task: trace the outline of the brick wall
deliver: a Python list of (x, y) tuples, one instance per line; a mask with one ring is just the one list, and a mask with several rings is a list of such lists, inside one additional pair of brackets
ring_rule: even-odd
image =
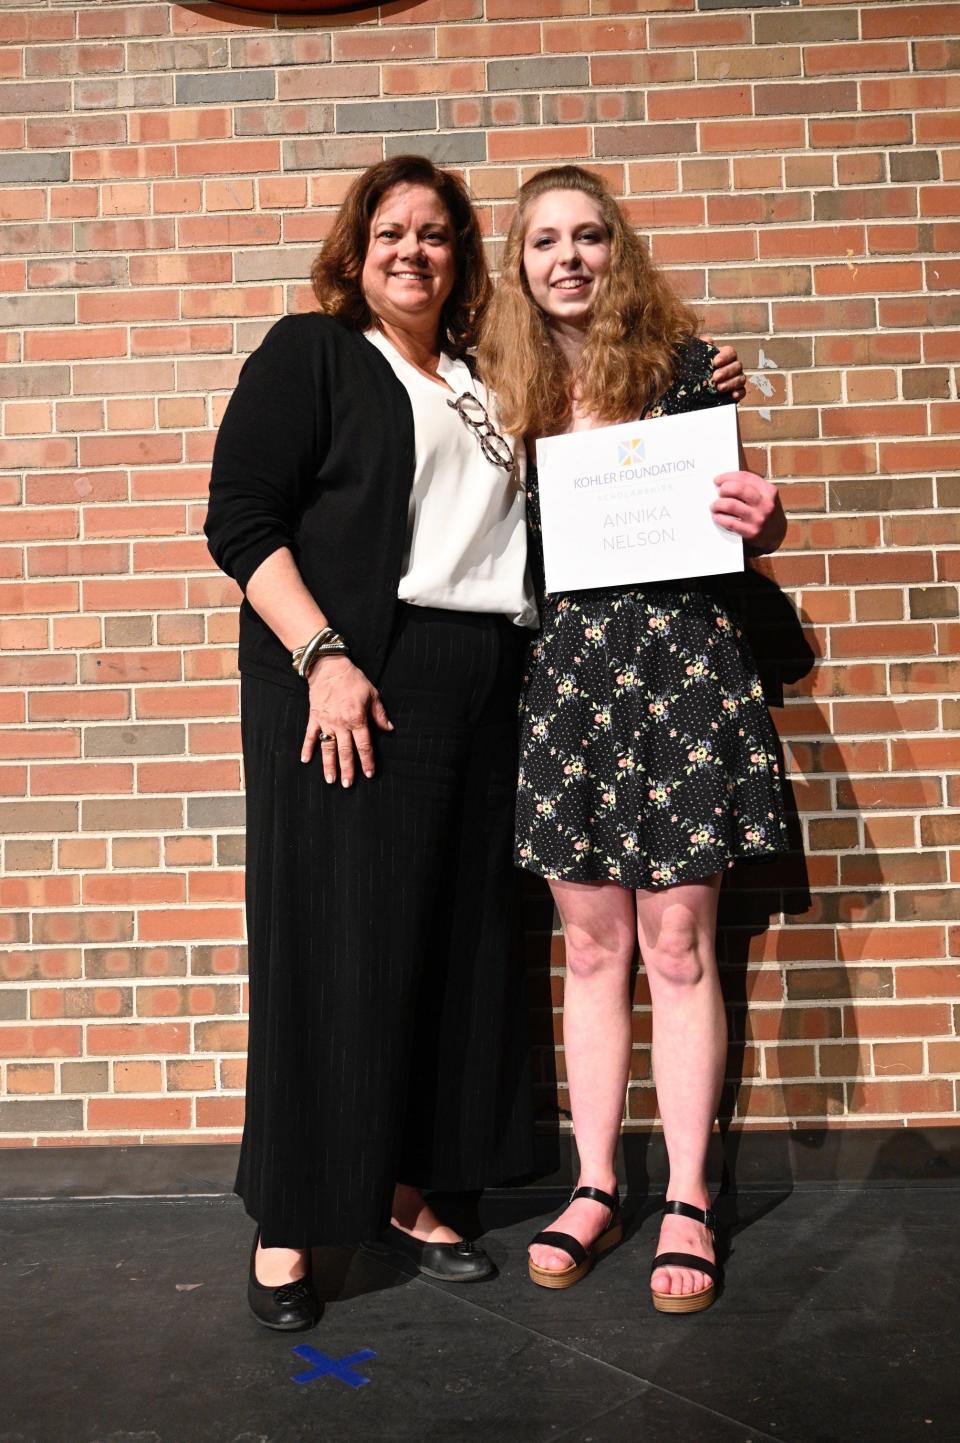
[[(596, 162), (715, 336), (734, 338), (752, 374), (742, 426), (758, 465), (780, 480), (793, 525), (784, 553), (761, 564), (751, 594), (758, 637), (785, 695), (775, 713), (792, 775), (799, 854), (774, 872), (746, 871), (729, 890), (723, 958), (736, 1040), (727, 1108), (748, 1125), (906, 1125), (953, 1118), (960, 1058), (957, 880), (960, 431), (960, 18), (956, 4), (841, 0), (428, 0), (384, 5), (331, 20), (256, 17), (216, 5), (5, 3), (0, 13), (0, 406), (0, 597), (4, 955), (0, 969), (1, 1139), (5, 1144), (233, 1139), (241, 1120), (245, 1006), (234, 586), (212, 569), (200, 531), (213, 434), (241, 361), (277, 315), (311, 304), (303, 277), (351, 177), (384, 154), (416, 148), (465, 171), (495, 256), (518, 181), (557, 158)], [(549, 1040), (548, 912), (530, 897), (537, 1036)], [(631, 1119), (651, 1116), (647, 1009), (640, 979)], [(541, 1048), (541, 1080), (550, 1092), (551, 1052)]]

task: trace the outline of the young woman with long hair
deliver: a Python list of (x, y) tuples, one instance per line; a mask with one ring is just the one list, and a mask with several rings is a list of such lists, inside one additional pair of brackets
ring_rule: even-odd
[[(787, 846), (775, 738), (752, 656), (715, 577), (557, 594), (545, 593), (533, 443), (540, 437), (698, 410), (729, 400), (713, 385), (713, 348), (697, 338), (697, 316), (671, 290), (603, 183), (584, 169), (564, 165), (538, 174), (522, 188), (478, 354), (481, 373), (496, 387), (503, 430), (528, 441), (527, 513), (542, 628), (531, 650), (524, 685), (516, 850), (517, 865), (548, 879), (566, 939), (565, 1056), (581, 1181), (553, 1229), (538, 1235), (530, 1247), (530, 1275), (540, 1286), (566, 1288), (622, 1235), (614, 1158), (631, 1058), (631, 963), (638, 942), (652, 998), (654, 1073), (670, 1168), (660, 1242), (650, 1278), (654, 1304), (660, 1311), (696, 1311), (712, 1303), (720, 1279), (705, 1161), (725, 1066), (726, 1024), (715, 955), (716, 906), (723, 872), (738, 859), (775, 854)], [(717, 477), (713, 518), (759, 553), (777, 549), (787, 524), (774, 486), (745, 467)]]

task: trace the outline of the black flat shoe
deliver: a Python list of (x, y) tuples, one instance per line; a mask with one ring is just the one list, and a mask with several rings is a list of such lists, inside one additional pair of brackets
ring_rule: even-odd
[[(697, 1255), (681, 1252), (664, 1252), (655, 1257), (651, 1266), (651, 1276), (661, 1267), (678, 1266), (703, 1273), (710, 1279), (707, 1288), (685, 1294), (664, 1293), (651, 1289), (653, 1305), (657, 1311), (668, 1313), (692, 1313), (704, 1310), (714, 1302), (722, 1286), (722, 1269), (718, 1263)], [(664, 1214), (679, 1214), (702, 1224), (711, 1232), (716, 1247), (717, 1221), (715, 1213), (710, 1209), (704, 1209), (679, 1201), (667, 1201), (662, 1210)]]
[(380, 1236), (381, 1243), (412, 1260), (421, 1274), (444, 1282), (465, 1283), (478, 1281), (493, 1276), (496, 1267), (484, 1249), (469, 1241), (462, 1239), (455, 1243), (430, 1243), (415, 1238), (390, 1224)]
[(254, 1236), (249, 1265), (247, 1297), (250, 1310), (261, 1325), (278, 1331), (296, 1331), (313, 1327), (319, 1319), (319, 1309), (309, 1277), (274, 1287), (260, 1283), (256, 1276), (255, 1263), (259, 1239), (259, 1228)]
[(610, 1210), (610, 1222), (589, 1247), (584, 1247), (574, 1236), (555, 1229), (542, 1230), (531, 1241), (530, 1245), (544, 1245), (553, 1247), (568, 1253), (572, 1260), (569, 1267), (562, 1269), (546, 1269), (528, 1260), (529, 1276), (533, 1282), (542, 1287), (561, 1290), (571, 1287), (589, 1273), (598, 1258), (622, 1240), (623, 1230), (618, 1193), (611, 1194), (589, 1185), (574, 1189), (569, 1201), (583, 1198), (599, 1202)]

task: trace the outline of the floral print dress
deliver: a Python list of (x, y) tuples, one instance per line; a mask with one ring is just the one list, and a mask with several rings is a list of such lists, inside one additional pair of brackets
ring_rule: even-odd
[[(521, 763), (518, 792), (515, 860), (520, 867), (554, 880), (611, 881), (632, 889), (656, 889), (707, 878), (748, 857), (759, 857), (787, 850), (786, 829), (774, 731), (753, 657), (736, 619), (726, 607), (718, 577), (696, 578), (622, 588), (545, 595), (536, 467), (528, 467), (527, 498), (531, 557), (541, 610), (541, 631), (529, 650), (521, 706)], [(712, 347), (693, 339), (679, 352), (674, 381), (647, 415), (676, 415), (725, 402), (711, 382)]]

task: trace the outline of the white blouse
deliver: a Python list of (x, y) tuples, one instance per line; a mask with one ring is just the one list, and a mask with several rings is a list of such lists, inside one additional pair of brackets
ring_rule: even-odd
[(503, 614), (520, 626), (536, 626), (538, 611), (526, 562), (525, 450), (508, 437), (518, 463), (513, 474), (485, 458), (478, 437), (447, 402), (468, 391), (482, 401), (496, 426), (495, 404), (485, 387), (473, 378), (465, 362), (441, 353), (438, 371), (446, 386), (433, 382), (411, 365), (379, 330), (370, 329), (365, 337), (383, 353), (408, 393), (414, 416), (415, 470), (408, 515), (408, 525), (398, 597), (411, 604), (453, 610)]

